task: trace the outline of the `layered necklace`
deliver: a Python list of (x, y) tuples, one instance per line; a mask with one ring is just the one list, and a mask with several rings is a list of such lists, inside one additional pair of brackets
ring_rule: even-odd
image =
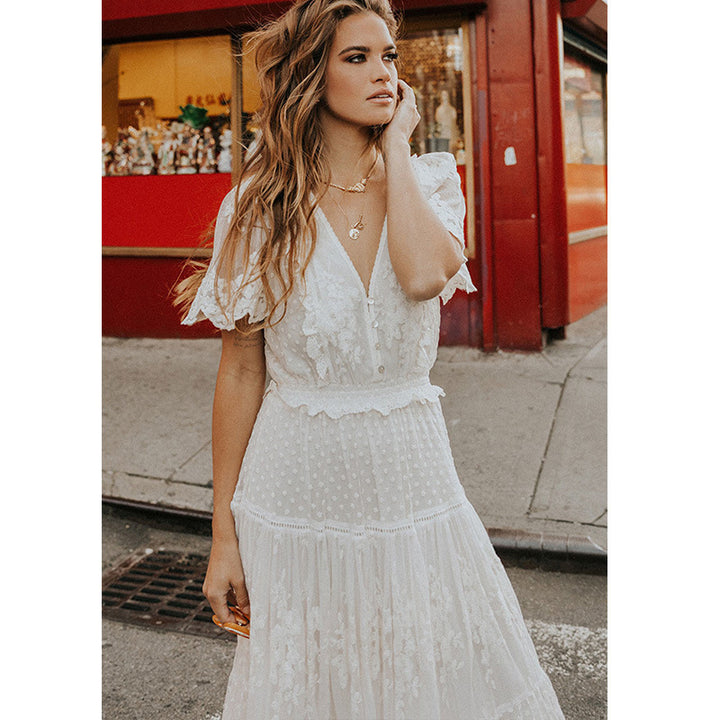
[[(345, 218), (348, 231), (348, 236), (351, 240), (356, 241), (360, 238), (360, 233), (364, 228), (363, 220), (365, 208), (365, 202), (363, 202), (359, 218), (356, 222), (351, 224), (347, 214), (339, 203), (331, 195), (331, 198)], [(366, 176), (356, 183), (348, 187), (329, 182), (329, 186), (340, 190), (347, 193), (365, 193), (368, 182), (376, 166), (379, 159), (379, 154), (376, 150), (376, 156)]]

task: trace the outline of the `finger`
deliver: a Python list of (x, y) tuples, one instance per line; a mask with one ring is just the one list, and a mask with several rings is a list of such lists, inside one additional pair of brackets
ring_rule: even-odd
[(401, 86), (403, 92), (402, 95), (402, 101), (409, 101), (411, 105), (416, 105), (416, 99), (415, 94), (412, 88), (409, 84), (402, 80), (398, 78), (398, 82)]
[(220, 622), (230, 622), (234, 620), (234, 617), (228, 607), (227, 598), (228, 591), (224, 591), (211, 588), (207, 588), (207, 592), (203, 587), (203, 591), (214, 613), (218, 618)]
[(249, 596), (244, 582), (239, 582), (235, 583), (232, 583), (232, 590), (234, 597), (235, 603), (248, 618), (250, 617), (250, 605)]

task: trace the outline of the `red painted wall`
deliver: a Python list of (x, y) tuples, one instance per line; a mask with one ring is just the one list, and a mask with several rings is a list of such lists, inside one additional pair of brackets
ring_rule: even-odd
[(567, 180), (567, 207), (568, 231), (572, 232), (607, 225), (607, 167), (603, 165), (579, 164), (566, 164), (565, 169)]
[(184, 261), (178, 258), (160, 257), (104, 257), (102, 263), (102, 331), (104, 336), (127, 337), (195, 338), (208, 337), (217, 334), (210, 322), (202, 322), (190, 327), (181, 326), (179, 313), (172, 305), (170, 294), (171, 289), (179, 277)]
[(222, 200), (231, 187), (231, 175), (227, 173), (211, 174), (104, 177), (102, 184), (102, 227), (104, 247), (177, 248), (194, 248), (199, 245), (210, 223), (214, 220)]
[[(537, 152), (535, 122), (534, 75), (532, 45), (532, 21), (530, 0), (505, 0), (490, 3), (487, 10), (490, 122), (490, 160), (492, 176), (492, 224), (494, 259), (496, 340), (499, 348), (536, 350), (542, 347), (540, 308), (538, 220)], [(509, 147), (514, 149), (517, 164), (506, 164), (505, 155)]]
[(607, 304), (607, 236), (604, 236), (569, 245), (569, 290), (570, 322), (574, 322), (597, 309)]
[(540, 266), (541, 324), (544, 328), (562, 328), (569, 323), (567, 217), (566, 206), (564, 140), (562, 112), (563, 88), (560, 48), (562, 35), (560, 0), (533, 0), (533, 48), (535, 64), (535, 90), (537, 141)]
[[(574, 322), (607, 303), (607, 235), (569, 244), (569, 286), (570, 290), (569, 305), (570, 322)], [(569, 231), (574, 232), (607, 225), (607, 169), (605, 165), (567, 164), (566, 169), (568, 192), (567, 210)]]
[(188, 12), (195, 12), (205, 10), (211, 10), (241, 6), (264, 6), (277, 3), (269, 3), (265, 0), (102, 0), (102, 20), (113, 20)]
[[(224, 9), (239, 7), (255, 7), (260, 11), (268, 9), (273, 6), (284, 6), (292, 4), (288, 0), (279, 2), (264, 0), (102, 0), (102, 20), (115, 20), (211, 10)], [(438, 10), (438, 0), (394, 0), (393, 5), (404, 11), (429, 9)], [(480, 5), (480, 1), (466, 0), (444, 0), (440, 3), (445, 9), (457, 6), (465, 6)]]

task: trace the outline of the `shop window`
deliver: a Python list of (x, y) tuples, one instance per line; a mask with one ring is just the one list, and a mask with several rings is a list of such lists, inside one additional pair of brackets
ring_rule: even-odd
[(606, 71), (604, 63), (593, 59), (566, 43), (563, 63), (564, 91), (563, 119), (565, 143), (565, 173), (567, 200), (567, 218), (570, 244), (606, 237), (607, 228), (606, 79)]
[(418, 154), (440, 151), (449, 152), (455, 155), (459, 163), (464, 163), (465, 154), (463, 86), (463, 44), (461, 27), (452, 29), (409, 32), (398, 43), (401, 76), (412, 86), (416, 96), (420, 120), (411, 139), (412, 151)]
[(471, 258), (475, 256), (475, 217), (472, 136), (469, 36), (468, 21), (434, 18), (430, 21), (409, 20), (398, 44), (399, 75), (408, 82), (415, 92), (420, 120), (410, 140), (412, 152), (421, 155), (431, 152), (449, 152), (455, 156), (465, 195), (467, 211), (465, 227), (467, 254)]
[(233, 63), (230, 36), (216, 36), (118, 44), (103, 47), (102, 71), (103, 175), (189, 174), (231, 171), (231, 142), (230, 111), (233, 92)]
[(570, 164), (583, 164), (606, 165), (605, 119), (606, 115), (605, 88), (605, 74), (587, 61), (566, 52), (563, 65), (564, 83), (564, 117), (566, 162)]

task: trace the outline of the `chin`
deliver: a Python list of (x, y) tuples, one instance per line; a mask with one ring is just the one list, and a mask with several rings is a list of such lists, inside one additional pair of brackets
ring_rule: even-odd
[(363, 124), (370, 126), (383, 126), (388, 124), (392, 120), (394, 113), (394, 105), (392, 108), (384, 109), (380, 109), (377, 111), (371, 113), (367, 113), (366, 120)]

